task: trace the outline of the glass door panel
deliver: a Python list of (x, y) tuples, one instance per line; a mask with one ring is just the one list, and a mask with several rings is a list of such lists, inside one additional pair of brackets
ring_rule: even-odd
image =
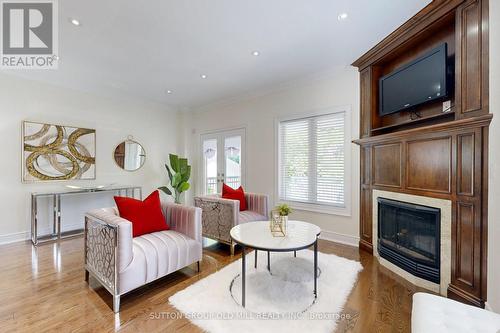
[(218, 167), (217, 158), (217, 139), (207, 139), (203, 141), (203, 157), (204, 165), (203, 169), (204, 171), (204, 194), (214, 194), (218, 192), (218, 188), (217, 187), (218, 183), (218, 179), (217, 165)]
[(244, 184), (245, 168), (245, 154), (244, 150), (245, 144), (245, 129), (237, 129), (239, 130), (223, 131), (207, 134), (201, 136), (201, 151), (203, 164), (202, 177), (201, 181), (203, 185), (203, 194), (210, 194), (221, 193), (223, 182), (235, 189)]
[(229, 186), (236, 189), (241, 185), (241, 145), (242, 137), (238, 135), (239, 136), (226, 137), (224, 140), (225, 164), (224, 182)]

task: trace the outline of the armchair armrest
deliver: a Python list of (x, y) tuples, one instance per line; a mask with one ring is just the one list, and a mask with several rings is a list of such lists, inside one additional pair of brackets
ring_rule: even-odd
[[(104, 253), (98, 253), (105, 249), (109, 251), (108, 247), (112, 246), (116, 246), (116, 258), (114, 258), (118, 272), (122, 272), (133, 260), (132, 226), (131, 222), (118, 216), (118, 211), (114, 208), (105, 208), (93, 210), (87, 213), (85, 217), (85, 241), (86, 251), (85, 256), (86, 264), (96, 264), (89, 261), (96, 257)], [(110, 255), (111, 253), (106, 252), (106, 255)]]
[(173, 203), (161, 202), (162, 209), (171, 229), (177, 231), (186, 235), (200, 243), (202, 243), (202, 209), (195, 207), (191, 207)]
[(223, 199), (216, 196), (203, 196), (194, 198), (195, 206), (201, 208), (202, 214), (203, 235), (210, 238), (221, 240), (230, 244), (231, 240), (229, 234), (229, 230), (234, 226), (238, 224), (239, 202), (238, 200)]
[(251, 211), (257, 212), (261, 215), (268, 217), (268, 205), (269, 199), (268, 195), (263, 194), (249, 193), (245, 193), (245, 195), (247, 203), (247, 209)]
[(212, 196), (202, 196), (194, 198), (195, 206), (203, 209), (202, 204), (216, 204), (220, 205), (224, 209), (231, 212), (231, 216), (234, 216), (237, 221), (237, 215), (239, 211), (240, 202), (238, 200), (226, 199), (220, 197), (216, 195)]

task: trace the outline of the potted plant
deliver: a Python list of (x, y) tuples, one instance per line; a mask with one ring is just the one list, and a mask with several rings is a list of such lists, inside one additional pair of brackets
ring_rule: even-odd
[(276, 207), (276, 209), (278, 212), (280, 216), (284, 217), (288, 217), (289, 214), (292, 213), (292, 209), (286, 204), (281, 204)]
[(159, 187), (159, 190), (161, 190), (168, 195), (173, 196), (175, 203), (181, 203), (181, 194), (186, 191), (190, 188), (190, 184), (188, 182), (191, 172), (191, 167), (188, 163), (187, 158), (180, 158), (174, 154), (169, 154), (170, 168), (166, 163), (165, 166), (166, 170), (167, 170), (170, 183), (172, 190), (166, 186)]
[(275, 208), (271, 213), (271, 231), (274, 236), (286, 236), (288, 220), (288, 216), (292, 211), (290, 207), (286, 204), (282, 204), (275, 207)]

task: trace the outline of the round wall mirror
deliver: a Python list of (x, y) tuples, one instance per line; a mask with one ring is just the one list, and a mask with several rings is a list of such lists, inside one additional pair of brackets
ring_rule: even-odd
[(127, 171), (135, 171), (139, 169), (144, 165), (146, 157), (145, 151), (141, 144), (129, 138), (127, 140), (121, 143), (115, 148), (114, 155), (114, 159), (117, 165), (123, 169)]

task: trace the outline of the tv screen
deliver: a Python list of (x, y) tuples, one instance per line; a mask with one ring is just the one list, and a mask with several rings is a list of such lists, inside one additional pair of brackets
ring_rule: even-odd
[(385, 115), (408, 109), (423, 103), (442, 98), (447, 96), (447, 45), (443, 44), (408, 64), (379, 79), (379, 115)]

